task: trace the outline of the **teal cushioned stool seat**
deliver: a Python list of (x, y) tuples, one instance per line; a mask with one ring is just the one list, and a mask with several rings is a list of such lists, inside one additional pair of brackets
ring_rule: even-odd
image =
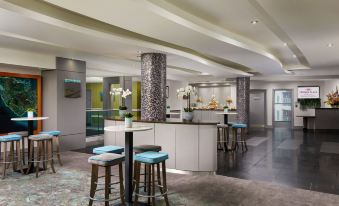
[(96, 154), (100, 154), (109, 153), (122, 154), (120, 153), (124, 152), (124, 148), (119, 146), (115, 146), (109, 145), (108, 146), (98, 147), (93, 149), (93, 153)]
[(43, 131), (39, 133), (42, 134), (48, 134), (54, 136), (59, 136), (61, 132), (56, 130), (52, 130), (50, 131)]
[(232, 127), (235, 128), (247, 128), (247, 126), (248, 125), (239, 123), (236, 123), (232, 124)]
[(0, 142), (14, 141), (18, 141), (21, 140), (22, 137), (20, 135), (14, 134), (10, 134), (12, 135), (8, 135), (0, 136)]
[(102, 154), (89, 157), (88, 162), (88, 163), (92, 164), (96, 164), (102, 166), (112, 166), (118, 164), (123, 161), (125, 157), (123, 155), (110, 153), (104, 153)]
[(38, 141), (52, 139), (53, 137), (52, 135), (46, 134), (38, 134), (34, 135), (30, 135), (28, 138), (30, 139), (28, 140)]
[(168, 154), (163, 152), (157, 152), (150, 151), (146, 152), (138, 154), (135, 155), (135, 161), (142, 162), (140, 163), (152, 164), (156, 164), (164, 161), (168, 159)]

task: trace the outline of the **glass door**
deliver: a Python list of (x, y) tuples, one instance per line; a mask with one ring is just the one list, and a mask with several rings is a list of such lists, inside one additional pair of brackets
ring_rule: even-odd
[(274, 90), (274, 99), (273, 103), (274, 111), (273, 115), (274, 125), (276, 127), (291, 127), (292, 125), (292, 121), (293, 113), (292, 108), (293, 99), (292, 94), (292, 90), (282, 89), (280, 90)]

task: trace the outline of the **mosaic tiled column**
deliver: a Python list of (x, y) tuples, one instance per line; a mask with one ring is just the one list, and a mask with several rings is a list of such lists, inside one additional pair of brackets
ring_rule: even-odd
[(145, 53), (141, 55), (141, 118), (144, 120), (166, 120), (166, 55), (159, 53)]
[(237, 113), (238, 113), (237, 117), (237, 121), (240, 123), (249, 124), (249, 110), (250, 86), (250, 78), (248, 77), (238, 77), (236, 80), (236, 84), (237, 102)]

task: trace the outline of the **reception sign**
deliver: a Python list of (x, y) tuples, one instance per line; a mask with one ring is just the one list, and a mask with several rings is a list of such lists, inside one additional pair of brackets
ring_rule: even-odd
[(298, 87), (298, 99), (316, 99), (320, 98), (320, 87), (316, 86), (301, 86), (303, 87)]

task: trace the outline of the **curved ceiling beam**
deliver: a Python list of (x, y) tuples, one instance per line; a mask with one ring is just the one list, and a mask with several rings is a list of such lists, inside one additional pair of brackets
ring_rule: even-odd
[[(195, 61), (213, 68), (222, 68), (230, 73), (242, 76), (253, 76), (245, 71), (251, 71), (251, 69), (243, 65), (229, 61), (217, 62), (205, 55), (188, 48), (183, 47), (167, 42), (129, 31), (115, 26), (65, 9), (42, 1), (12, 0), (6, 0), (0, 3), (2, 7), (22, 14), (39, 21), (76, 31), (89, 33), (92, 35), (105, 38), (116, 38), (114, 39), (131, 45), (135, 45), (165, 52), (181, 56)], [(239, 68), (231, 68), (235, 65), (239, 66)]]
[(265, 49), (257, 43), (245, 38), (241, 36), (230, 32), (213, 24), (191, 14), (175, 6), (168, 3), (163, 0), (142, 0), (146, 6), (153, 12), (169, 20), (186, 27), (195, 31), (231, 45), (242, 48), (269, 58), (277, 63), (283, 70), (283, 66), (280, 60), (274, 55)]

